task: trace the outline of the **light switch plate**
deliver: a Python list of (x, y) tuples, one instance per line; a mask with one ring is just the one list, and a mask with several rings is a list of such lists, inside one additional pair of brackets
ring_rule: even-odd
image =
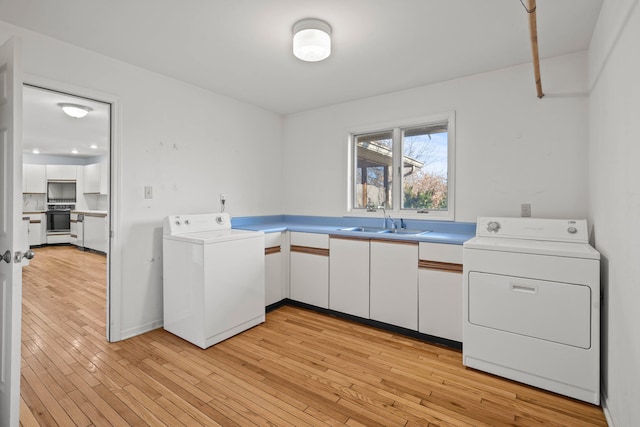
[(145, 186), (144, 189), (144, 198), (147, 199), (152, 199), (153, 197), (153, 193), (152, 186)]

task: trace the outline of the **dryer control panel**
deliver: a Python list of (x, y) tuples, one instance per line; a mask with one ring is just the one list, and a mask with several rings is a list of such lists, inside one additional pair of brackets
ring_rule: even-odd
[(551, 241), (583, 243), (588, 243), (588, 229), (586, 220), (564, 219), (552, 219), (509, 217), (479, 217), (477, 223), (476, 236), (506, 238)]

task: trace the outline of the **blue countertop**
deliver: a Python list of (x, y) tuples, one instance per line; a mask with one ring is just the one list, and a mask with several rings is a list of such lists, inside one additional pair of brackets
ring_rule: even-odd
[[(293, 215), (275, 215), (271, 216), (242, 217), (232, 218), (232, 228), (239, 229), (262, 231), (268, 233), (288, 231), (336, 235), (369, 238), (426, 242), (460, 245), (476, 235), (476, 223), (468, 223), (444, 221), (404, 220), (407, 228), (413, 230), (428, 230), (429, 232), (422, 234), (406, 234), (384, 233), (343, 230), (343, 228), (363, 226), (368, 227), (383, 227), (382, 218), (337, 217), (301, 216)], [(398, 227), (400, 221), (396, 220)]]

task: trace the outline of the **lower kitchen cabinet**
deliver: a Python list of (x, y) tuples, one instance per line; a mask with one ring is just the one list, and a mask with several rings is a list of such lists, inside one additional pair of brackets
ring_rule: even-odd
[(329, 308), (341, 312), (364, 318), (369, 318), (369, 240), (346, 237), (331, 236), (330, 241), (329, 272)]
[(375, 320), (413, 330), (418, 330), (418, 243), (403, 241), (383, 241), (371, 240), (370, 245), (370, 317)]
[(419, 332), (456, 341), (462, 342), (462, 291), (463, 287), (462, 264), (462, 246), (421, 242), (419, 248), (419, 271), (418, 275), (419, 281)]
[(78, 214), (76, 213), (71, 213), (70, 216), (70, 243), (77, 246), (78, 244), (78, 224), (77, 220), (78, 218)]
[(282, 250), (282, 233), (270, 233), (265, 235), (265, 305), (267, 306), (278, 302), (285, 298), (286, 293), (284, 287), (285, 280), (284, 269), (284, 258)]
[(322, 234), (290, 232), (290, 299), (323, 308), (328, 308), (329, 304), (329, 240), (328, 235)]
[(36, 246), (41, 245), (46, 242), (43, 238), (45, 234), (46, 228), (46, 214), (29, 214), (28, 235), (28, 240), (29, 246)]
[(107, 253), (108, 247), (108, 238), (107, 217), (102, 215), (84, 214), (84, 247), (90, 249), (104, 253)]

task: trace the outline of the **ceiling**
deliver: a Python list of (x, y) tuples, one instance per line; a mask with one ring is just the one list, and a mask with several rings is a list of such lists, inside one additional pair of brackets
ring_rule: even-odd
[[(23, 152), (31, 154), (35, 148), (39, 151), (39, 155), (52, 155), (81, 158), (101, 156), (108, 154), (110, 134), (110, 105), (104, 103), (29, 86), (25, 86), (23, 92)], [(84, 105), (93, 109), (83, 118), (74, 118), (67, 116), (57, 104), (59, 103), (71, 103)], [(78, 153), (72, 153), (73, 149)]]
[[(174, 0), (55, 0), (0, 0), (0, 20), (115, 58), (284, 115), (531, 62), (528, 16), (520, 0), (193, 0), (179, 2)], [(537, 0), (538, 39), (541, 59), (588, 49), (603, 0)], [(318, 63), (304, 63), (292, 55), (291, 29), (295, 22), (308, 17), (323, 19), (332, 26), (332, 56)], [(531, 93), (536, 96), (532, 70)]]

